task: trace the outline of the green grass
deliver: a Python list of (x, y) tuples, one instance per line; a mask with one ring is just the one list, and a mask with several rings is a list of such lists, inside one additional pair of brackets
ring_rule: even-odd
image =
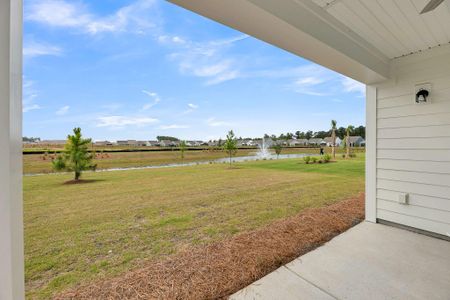
[(207, 243), (260, 227), (275, 220), (296, 214), (306, 208), (327, 205), (364, 191), (364, 161), (362, 155), (355, 159), (326, 164), (305, 165), (301, 159), (263, 161), (243, 163), (231, 169), (221, 164), (177, 168), (91, 173), (86, 173), (82, 178), (98, 180), (90, 183), (75, 185), (63, 185), (64, 181), (71, 179), (71, 175), (57, 174), (24, 178), (25, 257), (27, 297), (44, 299), (59, 291), (81, 283), (107, 276), (112, 276), (141, 265), (144, 260), (157, 260), (174, 253), (185, 246)]

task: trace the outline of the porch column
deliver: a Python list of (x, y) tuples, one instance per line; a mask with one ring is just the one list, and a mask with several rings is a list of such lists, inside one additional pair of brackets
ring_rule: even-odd
[(23, 243), (23, 217), (22, 194), (22, 87), (22, 0), (0, 0), (0, 296), (0, 300), (19, 299), (24, 299), (24, 266)]
[(376, 193), (377, 169), (376, 165), (377, 161), (377, 144), (376, 146), (377, 138), (377, 87), (368, 85), (366, 87), (366, 168), (365, 181), (366, 179), (365, 188), (365, 220), (372, 222), (376, 222)]

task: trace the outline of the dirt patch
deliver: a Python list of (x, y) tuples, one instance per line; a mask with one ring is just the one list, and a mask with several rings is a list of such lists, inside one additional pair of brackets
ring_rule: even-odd
[(364, 194), (352, 199), (345, 200), (335, 204), (320, 208), (308, 209), (295, 216), (275, 222), (258, 230), (237, 235), (222, 241), (200, 247), (188, 247), (177, 254), (160, 261), (149, 262), (143, 267), (114, 278), (95, 282), (57, 295), (54, 299), (211, 299), (224, 298), (255, 281), (279, 267), (308, 252), (321, 245), (364, 219)]
[(95, 183), (93, 182), (103, 181), (99, 179), (80, 179), (78, 180), (71, 180), (64, 182), (65, 185), (78, 184)]

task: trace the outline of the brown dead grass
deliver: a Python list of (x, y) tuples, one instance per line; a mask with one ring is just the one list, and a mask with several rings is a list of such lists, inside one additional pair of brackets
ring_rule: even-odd
[(203, 246), (189, 247), (176, 254), (164, 260), (151, 262), (139, 269), (131, 271), (115, 278), (98, 281), (86, 286), (82, 286), (57, 295), (54, 299), (211, 299), (224, 298), (255, 281), (279, 267), (323, 244), (364, 219), (364, 194), (355, 198), (342, 201), (326, 207), (308, 209), (297, 215), (283, 220), (277, 221), (260, 229), (238, 235), (222, 241)]

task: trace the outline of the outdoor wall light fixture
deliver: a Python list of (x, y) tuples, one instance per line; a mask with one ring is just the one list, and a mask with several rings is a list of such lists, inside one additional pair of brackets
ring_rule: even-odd
[(427, 98), (429, 94), (428, 90), (422, 89), (416, 93), (416, 102), (418, 103), (427, 102)]
[(418, 104), (430, 103), (431, 97), (430, 98), (431, 88), (431, 84), (429, 83), (424, 83), (426, 84), (421, 84), (415, 85), (415, 103)]

